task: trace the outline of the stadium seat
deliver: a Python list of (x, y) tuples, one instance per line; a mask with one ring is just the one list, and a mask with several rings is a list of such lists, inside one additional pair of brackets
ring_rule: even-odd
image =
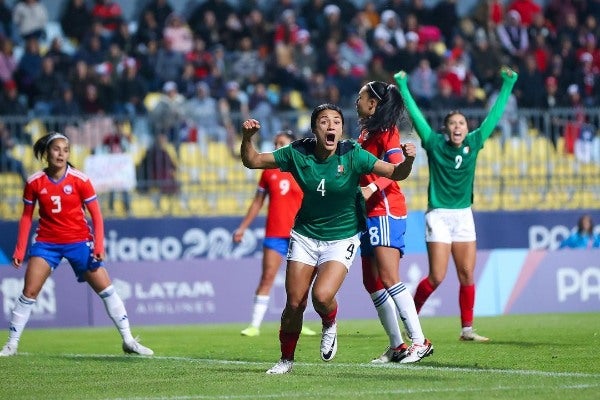
[(302, 110), (306, 108), (303, 100), (301, 92), (300, 92), (296, 90), (292, 90), (290, 93), (290, 103), (293, 108), (297, 110)]
[(551, 171), (554, 176), (566, 176), (564, 175), (573, 176), (575, 169), (575, 159), (574, 155), (562, 153), (555, 159), (552, 165), (552, 171)]
[(489, 211), (498, 209), (501, 205), (500, 192), (500, 182), (496, 179), (487, 175), (487, 177), (482, 177), (476, 178), (474, 194), (474, 205), (477, 209)]
[(215, 215), (223, 216), (230, 215), (237, 215), (241, 214), (248, 208), (244, 206), (237, 197), (225, 195), (218, 198), (214, 211)]
[(478, 157), (478, 161), (484, 159), (489, 160), (498, 159), (502, 153), (502, 149), (500, 144), (500, 140), (496, 137), (489, 137), (484, 143), (484, 147), (479, 153)]
[(208, 150), (207, 161), (211, 163), (221, 163), (233, 160), (230, 150), (225, 143), (221, 142), (214, 142), (212, 141), (208, 143)]
[(15, 219), (20, 217), (22, 208), (21, 207), (23, 195), (23, 182), (21, 177), (19, 174), (8, 172), (0, 173), (0, 214), (3, 219)]
[(43, 163), (34, 157), (33, 150), (31, 145), (20, 144), (16, 144), (10, 151), (11, 155), (22, 162), (24, 167), (28, 174), (30, 174), (42, 168), (43, 168)]
[(420, 210), (424, 212), (427, 208), (427, 191), (416, 191), (406, 198), (407, 208), (412, 211)]
[(157, 92), (149, 92), (145, 97), (143, 101), (144, 105), (148, 111), (149, 112), (154, 109), (158, 103), (160, 99), (161, 93)]
[(188, 201), (188, 205), (191, 215), (211, 215), (212, 207), (204, 196), (191, 196)]
[(200, 146), (196, 143), (192, 142), (184, 142), (180, 144), (179, 153), (179, 158), (181, 165), (193, 167), (199, 167), (201, 162), (205, 158), (202, 154)]
[(84, 170), (85, 163), (85, 159), (91, 154), (91, 150), (88, 146), (77, 144), (72, 144), (70, 152), (69, 161), (74, 167), (80, 170)]
[(131, 211), (133, 216), (142, 218), (156, 216), (156, 205), (154, 201), (151, 196), (138, 194), (133, 197), (131, 203)]
[(24, 132), (29, 135), (32, 143), (34, 143), (40, 138), (48, 133), (44, 124), (40, 119), (34, 118), (29, 121), (23, 128)]

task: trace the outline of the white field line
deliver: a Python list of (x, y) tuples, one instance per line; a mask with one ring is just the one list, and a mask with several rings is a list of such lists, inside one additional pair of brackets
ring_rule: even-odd
[[(394, 363), (381, 364), (363, 363), (317, 363), (295, 362), (294, 367), (300, 366), (317, 367), (327, 365), (328, 368), (394, 368), (412, 370), (426, 370), (445, 371), (450, 372), (503, 374), (510, 375), (525, 375), (547, 377), (600, 378), (600, 374), (579, 372), (559, 372), (531, 370), (496, 369), (432, 366), (421, 364), (415, 364), (409, 365)], [(153, 360), (182, 361), (208, 364), (235, 365), (246, 365), (263, 366), (268, 369), (276, 362), (260, 362), (212, 359), (206, 359), (189, 357), (171, 356), (152, 356), (150, 357), (139, 357), (144, 359)], [(123, 355), (89, 354), (64, 354), (64, 356), (76, 358), (110, 358), (135, 357), (137, 356)]]
[[(484, 393), (508, 391), (519, 390), (531, 390), (548, 389), (545, 386), (522, 385), (524, 386), (500, 386), (493, 388), (486, 387), (452, 388), (429, 389), (431, 388), (415, 389), (381, 390), (355, 391), (347, 392), (336, 390), (335, 394), (337, 398), (341, 397), (350, 398), (361, 396), (375, 396), (421, 394), (465, 393)], [(178, 396), (143, 397), (119, 398), (108, 398), (105, 400), (232, 400), (255, 399), (283, 399), (313, 397), (315, 393), (299, 393), (250, 394), (252, 395), (216, 395), (212, 396), (202, 395)], [(552, 389), (572, 390), (592, 388), (599, 388), (600, 384), (589, 384), (587, 385), (561, 385)]]

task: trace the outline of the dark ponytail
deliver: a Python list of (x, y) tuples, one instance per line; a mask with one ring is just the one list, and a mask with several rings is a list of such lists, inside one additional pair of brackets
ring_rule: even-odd
[(370, 97), (378, 101), (374, 114), (370, 116), (359, 120), (360, 129), (373, 133), (387, 130), (392, 128), (406, 117), (406, 113), (405, 104), (401, 95), (396, 86), (380, 81), (373, 81), (366, 84), (368, 88), (367, 92)]

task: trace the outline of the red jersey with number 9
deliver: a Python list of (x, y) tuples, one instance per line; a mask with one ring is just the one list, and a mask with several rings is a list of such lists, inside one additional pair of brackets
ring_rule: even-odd
[(258, 185), (258, 190), (266, 191), (269, 197), (269, 201), (265, 231), (265, 237), (272, 237), (289, 238), (294, 221), (301, 204), (303, 193), (301, 189), (293, 177), (290, 172), (283, 172), (278, 169), (267, 169), (262, 172)]
[(37, 172), (28, 179), (24, 189), (23, 201), (27, 204), (35, 205), (37, 201), (39, 205), (39, 226), (36, 232), (36, 241), (58, 244), (66, 244), (93, 240), (93, 236), (85, 216), (85, 204), (95, 200), (97, 196), (89, 179), (84, 173), (69, 166), (63, 178), (57, 181), (50, 179), (46, 173), (42, 171)]

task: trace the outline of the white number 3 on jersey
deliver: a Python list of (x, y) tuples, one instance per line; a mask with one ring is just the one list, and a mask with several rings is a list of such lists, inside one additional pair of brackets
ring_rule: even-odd
[(54, 205), (54, 206), (51, 211), (53, 212), (51, 213), (60, 213), (62, 209), (61, 201), (61, 197), (59, 196), (51, 196), (51, 200)]

